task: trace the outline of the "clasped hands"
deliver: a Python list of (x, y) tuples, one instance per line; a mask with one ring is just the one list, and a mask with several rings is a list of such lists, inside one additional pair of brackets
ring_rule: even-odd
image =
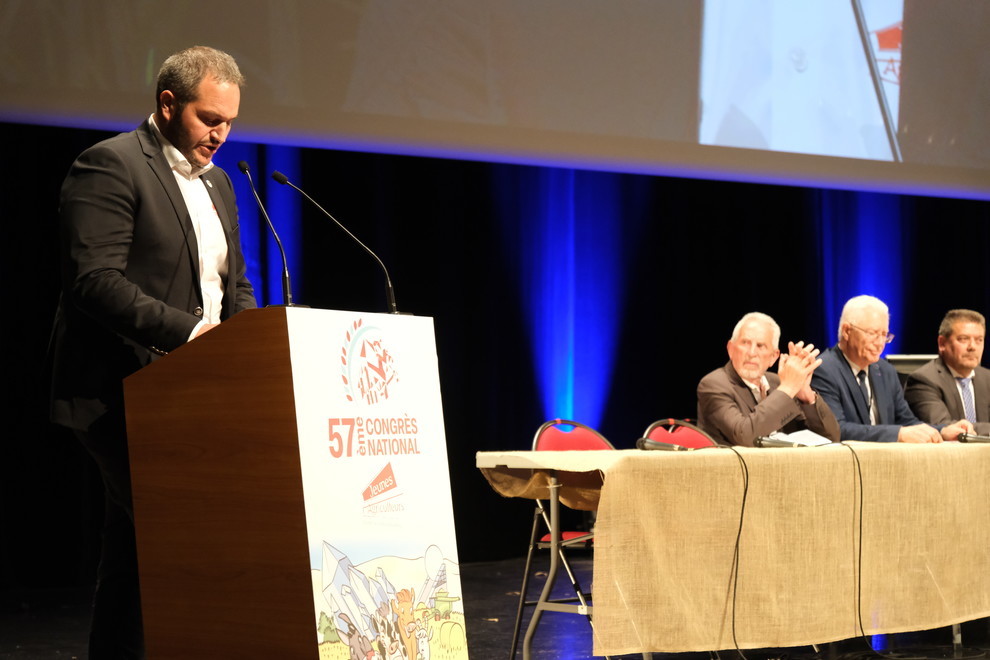
[(793, 398), (810, 404), (815, 402), (816, 396), (810, 385), (812, 374), (817, 367), (822, 364), (822, 360), (818, 357), (820, 350), (810, 343), (805, 345), (803, 341), (796, 342), (788, 342), (788, 353), (779, 355), (778, 374), (781, 382), (778, 388)]

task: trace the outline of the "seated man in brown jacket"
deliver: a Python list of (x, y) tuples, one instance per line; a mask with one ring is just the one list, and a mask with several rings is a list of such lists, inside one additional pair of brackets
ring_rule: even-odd
[[(820, 351), (811, 344), (788, 342), (788, 354), (781, 355), (779, 350), (780, 328), (770, 316), (752, 311), (738, 322), (727, 345), (730, 360), (725, 366), (710, 373), (701, 380), (697, 388), (699, 425), (721, 444), (754, 446), (755, 440), (777, 431), (787, 433), (808, 429), (835, 442), (840, 440), (839, 426), (834, 415), (826, 404), (810, 386), (811, 375), (821, 362), (817, 357)], [(778, 373), (766, 373), (779, 356)]]

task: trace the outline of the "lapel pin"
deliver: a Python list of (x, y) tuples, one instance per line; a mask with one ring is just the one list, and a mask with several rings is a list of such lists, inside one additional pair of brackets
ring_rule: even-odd
[(211, 188), (214, 186), (210, 180), (206, 180), (206, 185)]

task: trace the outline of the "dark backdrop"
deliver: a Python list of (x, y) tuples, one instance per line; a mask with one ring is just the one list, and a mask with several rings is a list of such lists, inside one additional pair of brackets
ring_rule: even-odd
[[(835, 340), (825, 307), (835, 269), (846, 272), (858, 267), (891, 252), (901, 256), (883, 277), (903, 293), (900, 308), (893, 310), (900, 353), (934, 353), (938, 321), (949, 307), (966, 306), (990, 313), (990, 282), (985, 258), (990, 239), (990, 203), (939, 198), (883, 195), (882, 206), (896, 216), (890, 238), (860, 251), (860, 266), (852, 266), (836, 257), (847, 235), (873, 220), (854, 213), (863, 193), (740, 183), (582, 172), (577, 184), (597, 177), (615, 177), (620, 200), (619, 213), (599, 230), (625, 232), (619, 266), (625, 271), (616, 358), (600, 428), (620, 449), (631, 446), (648, 422), (660, 417), (694, 417), (694, 388), (701, 375), (725, 362), (725, 342), (734, 323), (745, 311), (761, 310), (774, 316), (784, 329), (784, 338), (802, 338), (826, 346)], [(315, 150), (302, 150), (300, 184), (375, 249), (390, 269), (400, 310), (435, 319), (460, 561), (488, 560), (524, 553), (529, 505), (494, 495), (474, 467), (474, 452), (528, 448), (534, 431), (544, 418), (522, 302), (528, 283), (520, 280), (520, 247), (532, 239), (525, 219), (506, 218), (504, 201), (517, 195), (538, 167)], [(88, 585), (94, 569), (102, 504), (98, 474), (72, 438), (46, 423), (45, 354), (57, 293), (56, 223), (58, 187), (75, 155), (108, 134), (67, 129), (2, 124), (3, 279), (7, 283), (4, 327), (4, 435), (0, 442), (0, 588)], [(308, 208), (303, 210), (303, 272), (294, 274), (296, 300), (314, 307), (386, 312), (381, 272), (361, 250), (343, 244), (342, 233)], [(826, 248), (822, 232), (829, 232), (839, 247)], [(506, 242), (506, 222), (517, 222)]]

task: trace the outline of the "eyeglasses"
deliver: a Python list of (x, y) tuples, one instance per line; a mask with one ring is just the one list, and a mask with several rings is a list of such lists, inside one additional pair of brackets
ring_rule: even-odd
[(863, 333), (870, 339), (874, 341), (881, 340), (886, 344), (890, 343), (894, 340), (895, 335), (886, 331), (868, 330), (859, 327), (851, 323), (848, 323), (849, 326), (858, 330)]
[(733, 342), (740, 348), (745, 351), (750, 351), (752, 348), (756, 353), (764, 355), (770, 354), (777, 350), (776, 348), (766, 344), (754, 342), (752, 339), (740, 339)]

